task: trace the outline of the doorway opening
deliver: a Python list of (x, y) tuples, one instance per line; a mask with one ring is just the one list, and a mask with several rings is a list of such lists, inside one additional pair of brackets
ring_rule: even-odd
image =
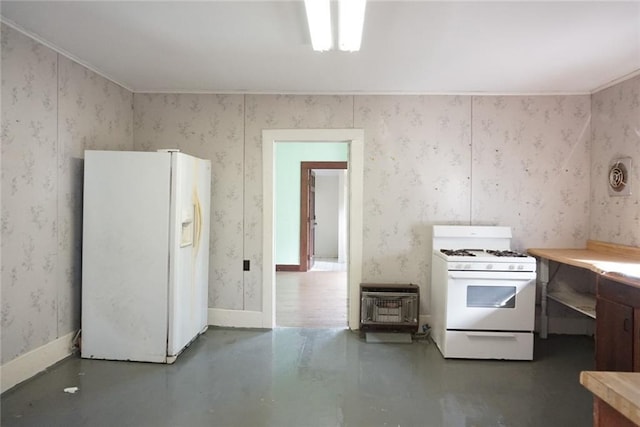
[[(346, 176), (348, 161), (300, 161), (299, 209), (300, 215), (299, 264), (295, 273), (292, 269), (284, 269), (282, 265), (276, 265), (276, 326), (281, 327), (334, 328), (346, 328), (348, 304), (346, 249), (346, 230), (348, 203), (348, 182)], [(346, 155), (346, 146), (341, 142)], [(281, 210), (276, 207), (276, 215)], [(278, 163), (278, 167), (287, 167)], [(276, 224), (281, 222), (276, 217)], [(276, 234), (280, 233), (276, 226)]]
[(346, 279), (348, 312), (347, 317), (349, 329), (357, 329), (359, 324), (359, 288), (362, 270), (362, 219), (363, 205), (362, 201), (363, 179), (363, 146), (364, 132), (360, 129), (330, 129), (325, 130), (263, 130), (263, 280), (263, 300), (262, 323), (263, 327), (272, 328), (276, 325), (275, 318), (275, 284), (276, 280), (275, 237), (276, 221), (275, 208), (275, 153), (277, 143), (310, 142), (319, 144), (326, 143), (346, 143), (348, 147), (348, 170), (347, 179), (349, 191), (347, 197), (349, 207), (347, 225), (347, 247), (348, 273)]
[(348, 188), (344, 173), (348, 167), (348, 162), (318, 162), (302, 161), (301, 165), (300, 202), (300, 267), (299, 271), (308, 271), (313, 269), (316, 261), (316, 248), (319, 255), (327, 265), (324, 269), (335, 271), (339, 268), (330, 264), (340, 264), (346, 262), (345, 248), (346, 244), (346, 214), (348, 203), (346, 199)]

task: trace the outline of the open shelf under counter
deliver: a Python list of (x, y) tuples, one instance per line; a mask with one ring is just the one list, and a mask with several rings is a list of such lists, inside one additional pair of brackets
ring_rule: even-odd
[(581, 293), (567, 287), (563, 287), (565, 288), (549, 291), (548, 298), (594, 319), (596, 318), (596, 296), (592, 294)]
[(548, 332), (548, 323), (547, 300), (551, 299), (594, 319), (596, 318), (596, 295), (578, 292), (572, 288), (567, 286), (557, 287), (551, 275), (549, 266), (551, 261), (572, 266), (592, 272), (596, 279), (604, 274), (616, 272), (629, 277), (640, 277), (640, 247), (636, 247), (592, 240), (588, 240), (585, 248), (531, 248), (526, 251), (538, 259), (537, 281), (541, 291), (540, 337), (546, 339)]

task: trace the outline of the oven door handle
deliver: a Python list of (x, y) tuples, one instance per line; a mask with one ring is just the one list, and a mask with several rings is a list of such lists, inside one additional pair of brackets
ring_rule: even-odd
[(516, 339), (516, 335), (511, 333), (497, 332), (465, 332), (465, 335), (470, 338), (493, 338), (512, 339)]

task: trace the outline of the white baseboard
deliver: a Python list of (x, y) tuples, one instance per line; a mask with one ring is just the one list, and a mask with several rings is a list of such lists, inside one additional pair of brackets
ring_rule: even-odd
[(208, 308), (208, 324), (212, 326), (237, 327), (240, 328), (264, 328), (263, 323), (263, 313), (258, 311), (231, 310), (214, 308)]
[(72, 332), (20, 356), (0, 366), (1, 392), (3, 393), (18, 384), (28, 379), (70, 355), (73, 353), (73, 348), (72, 341), (77, 332)]
[[(236, 327), (241, 328), (265, 328), (263, 325), (263, 313), (258, 311), (228, 310), (229, 309), (208, 308), (208, 324), (211, 326)], [(420, 315), (419, 318), (420, 332), (422, 332), (422, 325), (430, 323), (431, 315)]]

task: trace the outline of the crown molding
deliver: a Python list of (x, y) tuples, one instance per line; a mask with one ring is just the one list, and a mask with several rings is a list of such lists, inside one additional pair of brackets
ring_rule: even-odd
[(592, 90), (591, 93), (592, 95), (616, 85), (623, 82), (631, 79), (640, 75), (640, 69), (636, 69), (638, 70), (633, 71), (611, 81)]

